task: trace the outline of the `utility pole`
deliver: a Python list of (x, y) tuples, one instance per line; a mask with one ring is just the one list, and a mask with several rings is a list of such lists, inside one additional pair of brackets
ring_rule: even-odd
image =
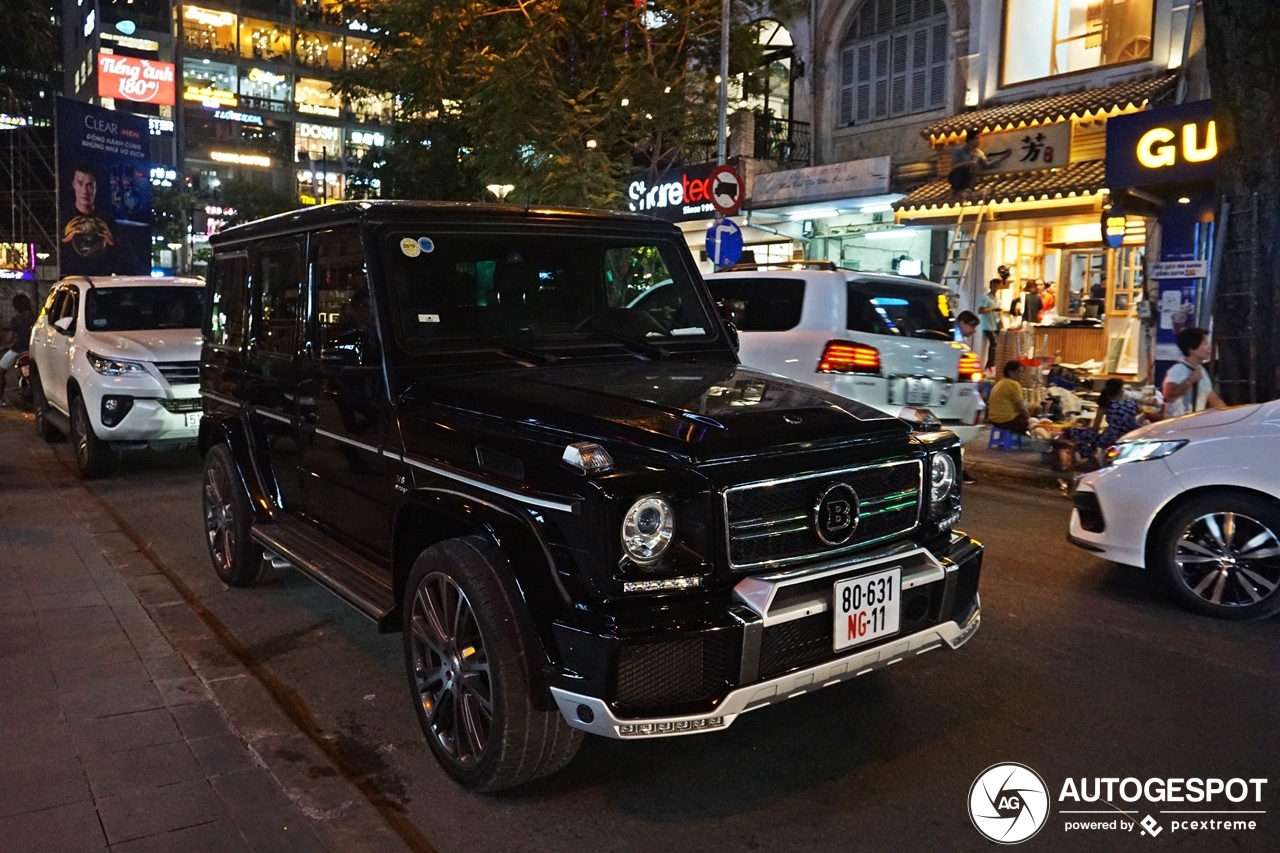
[(725, 165), (727, 158), (727, 110), (729, 54), (730, 14), (731, 0), (722, 0), (721, 42), (719, 84), (717, 160), (718, 165)]

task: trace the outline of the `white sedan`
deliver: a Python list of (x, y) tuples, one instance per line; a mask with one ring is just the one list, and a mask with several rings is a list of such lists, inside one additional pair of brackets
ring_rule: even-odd
[(1228, 619), (1259, 619), (1280, 610), (1280, 401), (1208, 411), (1147, 425), (1129, 434), (1108, 451), (1108, 465), (1079, 479), (1068, 537), (1073, 544), (1118, 563), (1157, 570), (1169, 580), (1177, 597), (1190, 609), (1209, 616)]

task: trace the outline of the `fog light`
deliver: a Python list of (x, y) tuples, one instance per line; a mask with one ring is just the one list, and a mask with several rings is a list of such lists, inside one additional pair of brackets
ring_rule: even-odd
[(101, 420), (104, 427), (112, 428), (119, 424), (127, 415), (133, 404), (133, 398), (129, 396), (104, 396), (101, 402)]

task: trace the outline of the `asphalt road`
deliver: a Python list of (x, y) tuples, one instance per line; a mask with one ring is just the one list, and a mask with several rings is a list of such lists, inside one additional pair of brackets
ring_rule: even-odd
[[(1027, 850), (1274, 850), (1280, 847), (1280, 622), (1225, 624), (1186, 613), (1145, 573), (1100, 561), (1064, 542), (1069, 503), (1057, 494), (982, 485), (969, 488), (961, 526), (988, 546), (982, 580), (983, 624), (975, 638), (958, 652), (938, 651), (861, 679), (745, 715), (724, 733), (633, 743), (588, 738), (569, 769), (517, 791), (489, 797), (465, 794), (438, 769), (420, 735), (408, 698), (399, 635), (384, 636), (340, 602), (294, 572), (249, 590), (228, 590), (217, 582), (200, 535), (197, 456), (190, 452), (128, 455), (120, 477), (89, 484), (197, 594), (260, 666), (304, 704), (349, 769), (371, 779), (384, 808), (399, 811), (422, 831), (409, 845), (449, 853), (480, 851), (935, 851), (988, 849), (966, 811), (970, 787), (983, 769), (1000, 762), (1020, 762), (1038, 771), (1055, 800), (1065, 779), (1177, 777), (1267, 778), (1262, 804), (1232, 804), (1219, 797), (1211, 807), (1260, 809), (1254, 831), (1163, 831), (1154, 838), (1120, 830), (1065, 831), (1067, 819), (1109, 820), (1117, 815), (1065, 815), (1060, 810), (1091, 805), (1058, 804)], [(1116, 803), (1133, 818), (1224, 817), (1159, 814), (1160, 805)], [(56, 452), (70, 461), (65, 443)]]

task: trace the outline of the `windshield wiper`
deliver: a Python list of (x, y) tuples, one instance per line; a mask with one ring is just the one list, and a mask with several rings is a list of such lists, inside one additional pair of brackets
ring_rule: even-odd
[(670, 350), (662, 346), (635, 339), (605, 329), (594, 327), (591, 331), (608, 337), (624, 345), (632, 351), (659, 360), (667, 360), (672, 354)]
[(498, 348), (499, 352), (512, 358), (524, 362), (530, 362), (542, 366), (549, 366), (560, 360), (554, 355), (514, 344), (502, 338), (483, 334), (474, 336)]

